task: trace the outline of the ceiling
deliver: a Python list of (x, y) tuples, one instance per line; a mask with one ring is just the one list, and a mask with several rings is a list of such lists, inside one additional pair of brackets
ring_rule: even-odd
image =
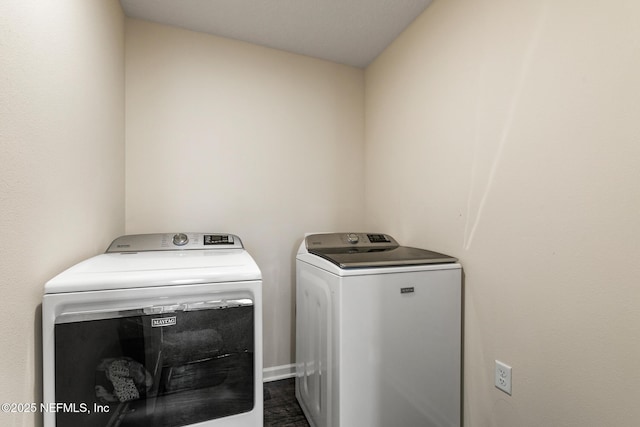
[(120, 0), (126, 15), (130, 17), (212, 34), (362, 68), (371, 63), (433, 0)]

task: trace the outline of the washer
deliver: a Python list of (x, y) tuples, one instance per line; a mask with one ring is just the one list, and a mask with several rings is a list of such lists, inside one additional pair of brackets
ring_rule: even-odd
[(318, 427), (387, 426), (408, 427), (460, 427), (461, 417), (461, 266), (454, 257), (421, 249), (400, 246), (391, 236), (379, 233), (330, 233), (308, 235), (301, 244), (296, 259), (296, 396), (311, 426)]
[(42, 307), (43, 321), (43, 400), (42, 409), (45, 427), (70, 427), (81, 426), (104, 427), (176, 427), (180, 426), (217, 427), (263, 426), (262, 369), (262, 303), (261, 272), (237, 235), (212, 233), (179, 233), (122, 236), (114, 241), (105, 253), (86, 260), (61, 273), (46, 284)]

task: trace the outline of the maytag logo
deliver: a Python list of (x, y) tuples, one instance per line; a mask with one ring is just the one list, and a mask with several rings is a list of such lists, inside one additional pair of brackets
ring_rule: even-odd
[(151, 319), (151, 326), (154, 327), (162, 327), (176, 325), (176, 320), (177, 320), (175, 316), (171, 317), (169, 317), (157, 318)]
[(413, 293), (415, 291), (414, 287), (403, 287), (405, 288), (401, 288), (401, 294)]

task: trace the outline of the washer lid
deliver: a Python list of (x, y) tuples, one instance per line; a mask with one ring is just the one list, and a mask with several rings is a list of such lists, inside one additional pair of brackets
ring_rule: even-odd
[(456, 258), (443, 254), (423, 249), (401, 246), (389, 235), (378, 233), (331, 233), (310, 235), (306, 237), (305, 241), (308, 252), (323, 258), (344, 269), (350, 268), (383, 267), (432, 264), (451, 263), (457, 262)]

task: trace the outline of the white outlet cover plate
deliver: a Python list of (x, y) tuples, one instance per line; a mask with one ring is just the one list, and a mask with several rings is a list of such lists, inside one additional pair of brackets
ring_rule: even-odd
[(495, 386), (499, 389), (510, 395), (512, 394), (512, 368), (502, 362), (495, 360)]

